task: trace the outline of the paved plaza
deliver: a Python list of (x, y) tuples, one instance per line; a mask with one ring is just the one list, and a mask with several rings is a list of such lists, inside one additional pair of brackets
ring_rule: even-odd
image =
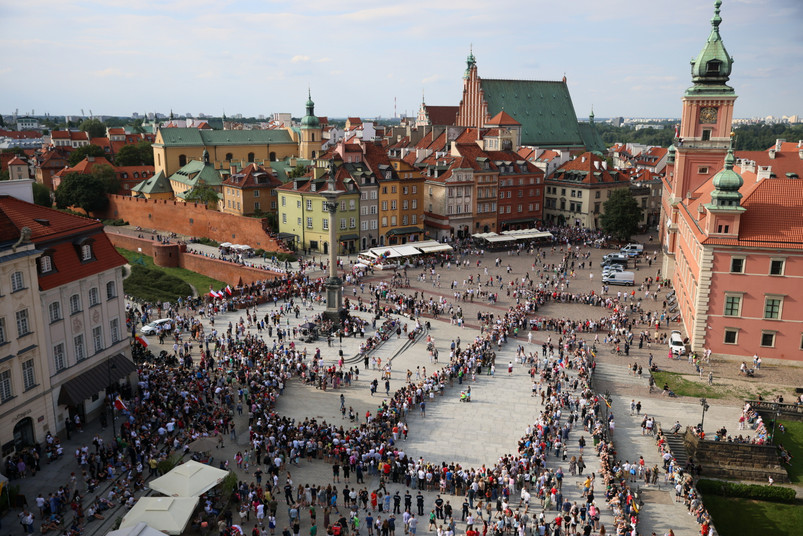
[[(559, 335), (549, 331), (534, 331), (531, 344), (523, 332), (497, 352), (496, 371), (491, 377), (486, 369), (474, 379), (467, 377), (462, 386), (456, 381), (427, 405), (426, 417), (413, 407), (408, 418), (409, 439), (398, 448), (413, 457), (431, 462), (458, 462), (466, 468), (494, 464), (503, 454), (517, 454), (517, 442), (542, 409), (540, 398), (531, 397), (531, 381), (526, 367), (515, 362), (516, 347), (521, 344), (526, 352), (540, 355), (541, 345), (550, 337), (556, 341)], [(438, 268), (433, 279), (429, 272), (425, 281), (419, 279), (420, 269), (408, 270), (411, 288), (401, 290), (405, 292), (445, 298), (456, 306), (460, 305), (468, 322), (461, 329), (447, 320), (429, 320), (432, 328), (411, 347), (403, 333), (401, 339), (394, 335), (373, 354), (392, 364), (390, 391), (392, 393), (404, 383), (407, 372), (426, 369), (430, 373), (448, 363), (450, 341), (459, 337), (465, 346), (478, 335), (476, 316), (479, 311), (503, 314), (514, 301), (506, 296), (505, 287), (513, 276), (540, 279), (539, 268), (533, 269), (532, 257), (503, 252), (468, 257), (471, 265)], [(642, 403), (642, 411), (655, 417), (668, 428), (677, 419), (685, 426), (700, 422), (700, 406), (696, 400), (667, 399), (658, 393), (648, 394), (646, 379), (633, 376), (621, 361), (607, 359), (600, 342), (596, 380), (600, 390), (610, 390), (616, 427), (613, 438), (619, 459), (635, 460), (642, 455), (649, 466), (661, 464), (653, 437), (641, 435), (641, 416), (629, 416), (630, 400), (637, 396)], [(327, 363), (335, 363), (341, 348), (348, 366), (360, 367), (359, 380), (345, 388), (323, 391), (293, 379), (276, 405), (277, 412), (300, 421), (308, 417), (349, 426), (351, 423), (340, 415), (340, 395), (344, 395), (346, 407), (353, 407), (357, 415), (373, 414), (385, 395), (384, 380), (373, 397), (369, 391), (370, 380), (380, 378), (380, 370), (364, 368), (362, 362), (349, 364), (348, 359), (357, 354), (362, 340), (358, 338), (334, 339), (330, 349), (325, 338), (306, 345), (309, 356), (319, 347)], [(676, 534), (691, 534), (699, 530), (682, 505), (675, 504), (662, 476), (658, 488), (644, 487), (642, 497), (646, 503), (640, 516), (639, 534), (662, 534), (672, 527)], [(45, 496), (69, 480), (71, 471), (81, 472), (70, 453), (82, 445), (90, 445), (95, 433), (101, 432), (97, 422), (87, 424), (85, 431), (64, 441), (66, 457), (48, 465), (35, 477), (16, 481), (32, 507), (41, 492)], [(450, 284), (456, 280), (458, 288), (471, 275), (486, 280), (487, 273), (502, 276), (502, 282), (494, 286), (500, 297), (498, 303), (455, 302)], [(241, 479), (250, 482), (253, 476), (237, 469), (233, 459), (236, 452), (248, 450), (247, 415), (235, 416), (238, 433), (236, 441), (226, 437), (223, 449), (214, 451), (214, 465), (225, 459)], [(582, 293), (591, 291), (600, 292), (598, 263), (601, 255), (610, 251), (591, 249), (586, 269), (576, 269), (575, 277), (569, 280), (568, 291)], [(611, 314), (607, 309), (576, 304), (551, 304), (538, 313), (560, 318), (597, 320)], [(289, 467), (295, 485), (307, 483), (329, 484), (333, 480), (330, 465), (320, 460)], [(705, 415), (706, 430), (724, 426), (734, 430), (740, 408), (711, 401), (711, 410)], [(548, 457), (548, 467), (562, 466), (567, 475), (563, 488), (569, 500), (580, 502), (580, 477), (568, 477), (568, 464), (553, 456)], [(85, 535), (106, 534), (116, 518), (125, 514), (122, 510), (108, 514), (105, 521), (94, 521), (86, 527)], [(663, 347), (632, 348), (629, 358), (641, 362), (645, 369), (649, 352), (667, 360)], [(589, 446), (585, 448), (586, 473), (599, 472), (599, 459), (593, 454), (591, 435), (585, 434)], [(658, 275), (659, 262), (642, 263), (637, 272), (637, 280)], [(244, 312), (230, 312), (218, 316), (215, 323), (218, 328), (237, 321)], [(432, 363), (425, 337), (431, 337), (440, 354), (441, 364)], [(578, 455), (577, 439), (583, 430), (573, 430), (569, 442), (568, 456)], [(281, 499), (277, 517), (280, 531), (289, 521)], [(661, 310), (662, 300), (645, 299), (644, 310)], [(471, 385), (472, 402), (461, 404), (459, 392)], [(559, 262), (561, 251), (547, 250), (546, 263)], [(445, 497), (451, 501), (459, 521), (462, 497)], [(370, 491), (378, 486), (378, 477), (366, 476), (366, 485)], [(609, 509), (603, 505), (602, 523), (608, 526), (612, 520)], [(302, 514), (302, 534), (309, 530), (309, 515)], [(367, 280), (368, 283), (387, 279), (389, 274), (379, 273)], [(274, 309), (273, 304), (259, 306), (258, 317)], [(592, 343), (595, 334), (579, 333), (580, 338)], [(607, 293), (629, 292), (632, 289), (611, 287)], [(426, 493), (427, 512), (436, 496)], [(404, 494), (403, 486), (388, 486), (391, 494), (397, 490)], [(541, 510), (537, 501), (530, 509), (531, 516)], [(304, 322), (290, 314), (290, 326)], [(598, 481), (597, 505), (604, 502)], [(249, 532), (254, 525), (254, 517), (243, 528)], [(458, 535), (465, 531), (465, 524), (458, 521)], [(17, 521), (9, 517), (3, 520), (7, 527)], [(412, 329), (414, 320), (400, 317)], [(353, 313), (371, 320), (369, 313)], [(160, 345), (154, 340), (151, 342), (157, 353)], [(507, 364), (513, 362), (513, 372), (509, 374)], [(518, 504), (518, 497), (510, 502), (513, 508)], [(353, 297), (350, 286), (344, 295)], [(500, 267), (495, 267), (495, 259), (500, 258)], [(103, 431), (104, 437), (110, 437), (110, 430)], [(418, 530), (425, 532), (424, 520)], [(363, 299), (371, 299), (366, 289)], [(636, 293), (645, 293), (636, 285)], [(211, 328), (204, 318), (205, 329)]]

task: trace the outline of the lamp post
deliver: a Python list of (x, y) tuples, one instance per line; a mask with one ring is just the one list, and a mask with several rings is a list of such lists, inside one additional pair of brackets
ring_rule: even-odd
[(702, 398), (701, 397), (700, 402), (702, 409), (702, 414), (700, 426), (700, 430), (702, 433), (703, 429), (704, 421), (705, 414), (710, 407), (707, 403), (707, 399), (706, 398)]
[(773, 421), (772, 439), (772, 443), (775, 444), (775, 433), (777, 422), (778, 419), (780, 415), (780, 411), (776, 408), (775, 417)]
[(335, 167), (334, 160), (330, 160), (328, 184), (328, 189), (321, 192), (322, 197), (324, 197), (324, 209), (329, 215), (329, 277), (326, 283), (327, 295), (327, 303), (325, 313), (327, 318), (339, 326), (340, 313), (342, 308), (342, 281), (337, 275), (337, 246), (335, 227), (335, 217), (337, 210), (337, 198), (344, 192), (336, 189), (335, 180)]
[(110, 391), (111, 383), (112, 385), (111, 373), (112, 369), (116, 369), (116, 365), (112, 364), (111, 359), (111, 355), (107, 360), (107, 370), (108, 376), (107, 393), (107, 397), (109, 400), (109, 410), (111, 414), (111, 419), (112, 441), (113, 444), (116, 438), (115, 433), (116, 423), (115, 425), (116, 418), (114, 404), (114, 400)]

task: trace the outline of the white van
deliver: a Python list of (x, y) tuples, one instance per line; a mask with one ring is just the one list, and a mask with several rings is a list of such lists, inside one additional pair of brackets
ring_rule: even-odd
[(167, 331), (169, 332), (171, 328), (172, 320), (168, 318), (164, 319), (160, 319), (152, 322), (146, 325), (141, 328), (141, 333), (145, 335), (156, 335), (161, 327), (161, 331)]
[(631, 243), (620, 249), (620, 254), (626, 255), (630, 257), (634, 257), (638, 256), (642, 254), (644, 249), (643, 245), (635, 243)]
[(684, 355), (686, 352), (686, 347), (682, 336), (681, 331), (673, 330), (670, 335), (668, 345), (673, 354), (678, 355)]
[(634, 272), (630, 271), (625, 271), (617, 272), (609, 272), (603, 273), (602, 280), (603, 283), (618, 285), (622, 285), (633, 286), (635, 279)]

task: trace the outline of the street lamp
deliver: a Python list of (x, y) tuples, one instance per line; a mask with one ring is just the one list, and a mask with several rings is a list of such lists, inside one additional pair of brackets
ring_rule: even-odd
[(775, 431), (776, 429), (777, 421), (780, 415), (780, 411), (776, 408), (775, 417), (773, 421), (772, 439), (772, 443), (775, 444)]
[(111, 355), (107, 360), (107, 370), (108, 376), (107, 393), (107, 397), (109, 400), (109, 410), (111, 413), (111, 419), (112, 427), (111, 425), (112, 435), (112, 442), (113, 444), (116, 438), (115, 433), (116, 423), (115, 425), (116, 417), (114, 410), (114, 401), (112, 398), (112, 393), (110, 392), (110, 388), (112, 384), (111, 373), (112, 369), (116, 369), (116, 365), (113, 364), (111, 360)]
[(710, 407), (707, 402), (707, 398), (702, 398), (701, 397), (700, 402), (702, 409), (702, 416), (700, 426), (700, 432), (704, 431), (703, 430), (704, 420), (705, 414), (710, 408)]

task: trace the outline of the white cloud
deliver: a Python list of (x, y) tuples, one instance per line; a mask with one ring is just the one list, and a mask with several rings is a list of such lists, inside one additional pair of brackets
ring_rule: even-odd
[(290, 61), (294, 63), (306, 62), (310, 61), (311, 57), (304, 55), (296, 55), (292, 57)]

